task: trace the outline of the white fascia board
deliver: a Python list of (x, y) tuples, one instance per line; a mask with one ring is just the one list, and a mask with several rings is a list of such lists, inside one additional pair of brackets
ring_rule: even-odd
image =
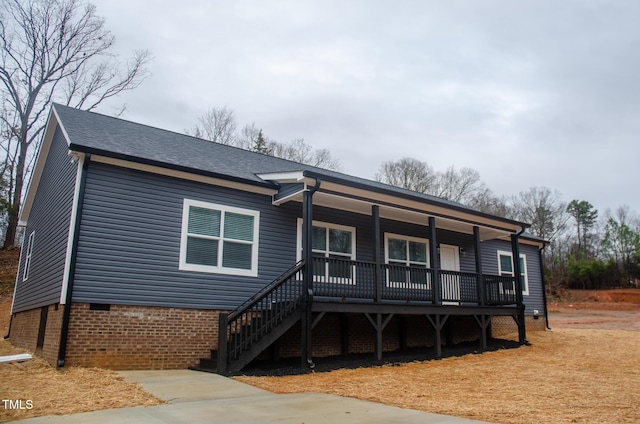
[(404, 197), (398, 197), (391, 194), (384, 194), (331, 182), (323, 182), (321, 188), (323, 189), (367, 199), (374, 203), (377, 201), (385, 203), (389, 205), (395, 205), (401, 208), (403, 207), (419, 211), (425, 214), (434, 216), (438, 219), (447, 219), (461, 222), (474, 223), (481, 227), (493, 228), (499, 230), (509, 233), (522, 231), (522, 226), (519, 225), (506, 223), (498, 219), (494, 220), (489, 217), (484, 217), (458, 210), (451, 209), (445, 204), (440, 205), (428, 203), (419, 199), (408, 199)]
[(85, 159), (84, 154), (80, 154), (79, 159), (77, 162), (77, 169), (74, 193), (74, 195), (70, 217), (67, 245), (64, 267), (63, 279), (59, 304), (66, 304), (66, 300), (71, 269), (71, 265), (73, 252), (73, 242), (75, 235), (76, 224), (78, 212), (80, 193), (80, 188), (84, 163)]
[(91, 155), (91, 162), (95, 162), (107, 164), (124, 168), (136, 170), (192, 181), (198, 182), (206, 184), (231, 188), (239, 190), (272, 196), (277, 193), (277, 190), (269, 188), (227, 180), (220, 178), (210, 177), (192, 173), (170, 169), (152, 165), (148, 165), (130, 161), (97, 155)]
[(268, 173), (259, 174), (255, 174), (261, 179), (267, 181), (273, 181), (279, 183), (290, 183), (303, 182), (305, 178), (303, 171), (292, 171), (288, 172)]
[(68, 146), (70, 141), (66, 132), (60, 124), (60, 121), (54, 107), (52, 107), (48, 117), (40, 148), (38, 152), (36, 160), (27, 189), (18, 222), (18, 226), (26, 226), (39, 184), (45, 165), (55, 131), (59, 125), (62, 130)]

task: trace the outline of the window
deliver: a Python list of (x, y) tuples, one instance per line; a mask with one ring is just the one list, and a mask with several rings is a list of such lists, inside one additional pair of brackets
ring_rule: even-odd
[[(502, 275), (514, 276), (513, 257), (512, 252), (502, 251), (498, 251), (498, 267), (499, 275), (504, 276)], [(525, 295), (529, 295), (528, 284), (528, 279), (526, 261), (526, 254), (520, 254), (520, 259), (521, 277), (523, 293)]]
[[(312, 229), (312, 251), (315, 256), (322, 256), (328, 258), (355, 260), (355, 228), (346, 226), (314, 221)], [(346, 283), (353, 283), (354, 266), (341, 261), (328, 261), (324, 262), (315, 262), (313, 266), (313, 273), (316, 281), (328, 281)], [(302, 255), (302, 220), (298, 219), (298, 260)]]
[(34, 238), (35, 232), (31, 232), (28, 239), (28, 243), (25, 260), (24, 264), (23, 277), (23, 281), (27, 281), (29, 273), (31, 265), (33, 250), (34, 242)]
[(185, 199), (183, 209), (181, 245), (180, 252), (180, 270), (229, 274), (234, 275), (257, 276), (259, 211), (255, 211)]
[[(388, 281), (390, 286), (399, 286), (407, 288), (425, 288), (429, 288), (430, 282), (426, 268), (429, 268), (429, 241), (425, 239), (388, 233), (385, 233), (385, 260), (390, 265), (388, 269)], [(398, 268), (392, 265), (400, 265)], [(420, 270), (425, 267), (425, 271)]]

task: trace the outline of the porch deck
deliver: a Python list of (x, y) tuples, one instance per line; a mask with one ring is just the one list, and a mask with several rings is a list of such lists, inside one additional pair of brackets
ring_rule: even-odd
[(394, 315), (426, 315), (434, 330), (436, 356), (441, 354), (440, 333), (450, 315), (473, 316), (481, 330), (481, 344), (486, 349), (486, 331), (493, 315), (517, 316), (523, 312), (523, 307), (519, 305), (515, 290), (516, 284), (515, 277), (440, 270), (431, 268), (379, 263), (338, 258), (313, 256), (310, 268), (301, 261), (230, 314), (220, 314), (220, 327), (217, 356), (217, 371), (223, 373), (238, 371), (298, 322), (302, 325), (303, 361), (312, 362), (304, 351), (310, 352), (310, 337), (305, 338), (326, 313), (363, 313), (376, 331), (376, 355), (381, 358), (382, 331)]

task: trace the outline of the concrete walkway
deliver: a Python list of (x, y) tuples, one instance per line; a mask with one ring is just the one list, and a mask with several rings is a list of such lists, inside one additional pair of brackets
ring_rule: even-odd
[(479, 423), (475, 421), (388, 406), (380, 404), (325, 394), (309, 393), (278, 395), (214, 374), (185, 370), (169, 371), (120, 371), (126, 380), (140, 383), (145, 390), (166, 401), (166, 405), (115, 409), (61, 416), (41, 417), (19, 421), (26, 424), (48, 423), (85, 424), (120, 423), (124, 424), (135, 423), (163, 424), (167, 423), (266, 423), (270, 422), (298, 424), (335, 423), (421, 423), (445, 424), (462, 423)]

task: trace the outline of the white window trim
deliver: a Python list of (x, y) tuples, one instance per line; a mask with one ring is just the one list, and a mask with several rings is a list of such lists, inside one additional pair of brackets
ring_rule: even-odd
[[(356, 260), (356, 243), (357, 236), (355, 227), (313, 220), (312, 222), (312, 226), (320, 226), (325, 228), (351, 232), (352, 234), (352, 245), (351, 254), (346, 254), (338, 252), (332, 252), (313, 250), (312, 253), (323, 253), (326, 258), (330, 254)], [(303, 222), (302, 218), (297, 218), (297, 236), (296, 261), (300, 261), (302, 258), (302, 228)], [(355, 279), (356, 271), (354, 265), (353, 270), (353, 278), (349, 279), (343, 278), (337, 279), (333, 282), (345, 284), (355, 284)], [(332, 282), (333, 278), (329, 277), (329, 281)], [(314, 281), (319, 281), (314, 277)]]
[[(321, 226), (326, 228), (339, 230), (351, 232), (353, 234), (352, 241), (352, 250), (351, 254), (345, 254), (337, 252), (331, 253), (333, 254), (348, 257), (352, 260), (356, 260), (356, 228), (348, 226), (313, 220), (312, 225), (315, 226)], [(297, 223), (297, 239), (296, 260), (298, 261), (302, 259), (302, 226), (303, 222), (302, 218), (298, 218)], [(313, 252), (318, 253), (321, 252), (314, 249)], [(320, 251), (323, 253), (328, 253), (325, 251)]]
[[(507, 256), (511, 257), (512, 269), (515, 270), (515, 265), (513, 259), (513, 252), (507, 251), (497, 250), (498, 268), (498, 275), (509, 275), (513, 276), (515, 272), (502, 271), (500, 257), (503, 256)], [(524, 268), (525, 269), (521, 270), (524, 276), (524, 280), (523, 295), (529, 295), (528, 273), (527, 266), (526, 254), (521, 253), (520, 257), (523, 261)]]
[[(388, 242), (389, 238), (404, 240), (411, 242), (426, 243), (426, 256), (427, 254), (425, 266), (430, 269), (430, 250), (429, 239), (422, 238), (391, 233), (384, 233), (385, 253), (385, 261), (388, 265), (390, 259), (389, 256), (388, 246)], [(390, 260), (397, 262), (401, 261), (394, 259)], [(409, 259), (407, 259), (406, 264), (409, 265)]]
[(23, 273), (23, 281), (27, 281), (30, 269), (31, 269), (31, 265), (33, 253), (33, 248), (35, 235), (35, 231), (32, 231), (28, 237), (28, 241), (25, 259)]
[[(429, 239), (422, 238), (392, 233), (384, 233), (384, 241), (385, 263), (388, 264), (390, 260), (394, 262), (402, 262), (398, 260), (389, 258), (389, 240), (390, 238), (402, 240), (417, 242), (426, 244), (426, 263), (424, 264), (427, 269), (430, 268), (430, 243)], [(386, 281), (387, 287), (406, 288), (410, 289), (431, 290), (431, 283), (429, 275), (426, 286), (425, 288), (424, 284), (396, 282), (390, 281), (389, 272), (387, 269), (387, 276)], [(404, 266), (411, 266), (408, 255)]]
[[(259, 232), (260, 211), (233, 207), (212, 203), (193, 200), (185, 198), (183, 202), (182, 222), (180, 252), (179, 270), (242, 276), (258, 277)], [(254, 217), (253, 242), (247, 242), (230, 239), (234, 242), (243, 243), (252, 245), (251, 263), (251, 269), (242, 269), (226, 267), (222, 266), (223, 243), (221, 243), (218, 252), (218, 266), (212, 266), (186, 263), (189, 213), (190, 206), (222, 211), (221, 216), (220, 229), (221, 233), (220, 237), (214, 237), (218, 240), (225, 240), (222, 234), (224, 226), (224, 215), (228, 212), (251, 216)]]

